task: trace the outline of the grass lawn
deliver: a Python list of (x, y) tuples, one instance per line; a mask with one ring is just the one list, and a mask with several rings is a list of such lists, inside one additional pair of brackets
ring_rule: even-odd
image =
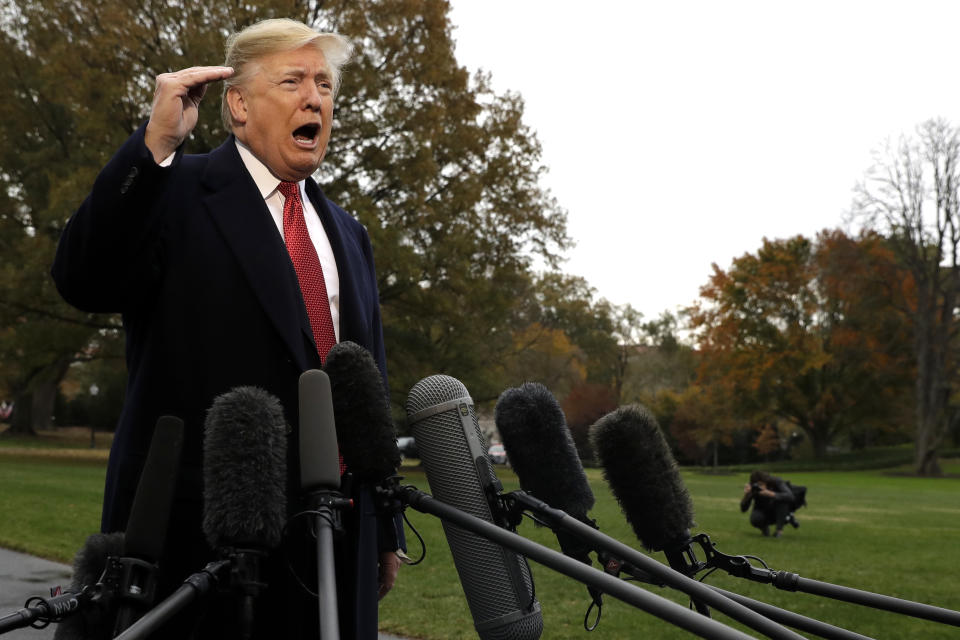
[(90, 534), (99, 531), (105, 474), (105, 461), (45, 455), (41, 450), (34, 455), (26, 454), (11, 455), (0, 450), (0, 514), (0, 547), (21, 551), (63, 562), (72, 563), (73, 556)]
[[(684, 478), (694, 499), (698, 532), (708, 533), (723, 553), (759, 555), (773, 568), (797, 572), (802, 576), (960, 610), (960, 593), (956, 578), (960, 557), (960, 460), (944, 461), (951, 478), (923, 479), (879, 471), (785, 473), (796, 484), (807, 485), (810, 506), (799, 511), (800, 529), (788, 528), (783, 539), (762, 538), (737, 507), (746, 475), (710, 475), (685, 471)], [(0, 450), (0, 511), (0, 546), (68, 562), (87, 536), (98, 528), (105, 465), (104, 460), (47, 456), (42, 453)], [(435, 639), (477, 638), (439, 520), (409, 509), (407, 515), (426, 540), (428, 554), (421, 565), (403, 568), (395, 590), (381, 604), (381, 629), (409, 637)], [(959, 638), (959, 629), (804, 594), (780, 592), (772, 587), (714, 574), (708, 582), (877, 638)], [(584, 587), (540, 565), (532, 565), (545, 622), (544, 639), (585, 637), (582, 623), (589, 601)], [(691, 635), (607, 596), (600, 627), (589, 638), (687, 638)], [(640, 548), (597, 469), (588, 473), (598, 502), (591, 513), (605, 533)], [(519, 533), (557, 549), (552, 532), (524, 522)], [(404, 468), (407, 481), (427, 491), (425, 476), (414, 469)], [(498, 466), (498, 472), (508, 491), (518, 486), (511, 471)], [(411, 556), (418, 557), (420, 551), (414, 536), (408, 535)], [(646, 587), (658, 594), (671, 595), (656, 587)], [(684, 598), (674, 595), (670, 598), (685, 604)]]

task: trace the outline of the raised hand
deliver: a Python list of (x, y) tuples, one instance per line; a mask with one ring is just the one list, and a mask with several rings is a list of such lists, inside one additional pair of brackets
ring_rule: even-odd
[(206, 91), (208, 83), (228, 78), (234, 73), (233, 68), (220, 66), (205, 66), (190, 68), (170, 73), (160, 74), (156, 80), (156, 88), (149, 121), (145, 133), (145, 143), (158, 164), (177, 149), (193, 129), (198, 121), (198, 106)]

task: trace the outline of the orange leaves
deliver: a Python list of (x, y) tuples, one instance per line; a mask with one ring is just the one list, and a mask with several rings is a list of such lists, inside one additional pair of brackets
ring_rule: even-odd
[(759, 251), (736, 258), (727, 271), (715, 267), (709, 283), (701, 289), (702, 301), (691, 310), (690, 318), (702, 354), (697, 383), (724, 388), (734, 416), (756, 420), (777, 415), (803, 427), (823, 450), (827, 441), (858, 420), (883, 416), (883, 399), (897, 396), (888, 389), (909, 386), (907, 358), (909, 338), (905, 317), (909, 279), (881, 237), (868, 233), (856, 239), (836, 230), (819, 233), (815, 241), (800, 236), (779, 240), (765, 240)]

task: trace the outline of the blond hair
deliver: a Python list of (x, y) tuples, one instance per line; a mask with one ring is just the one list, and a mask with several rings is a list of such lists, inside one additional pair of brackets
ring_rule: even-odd
[(323, 54), (333, 81), (335, 95), (340, 86), (340, 67), (351, 59), (354, 47), (348, 39), (336, 33), (316, 31), (305, 24), (291, 19), (282, 18), (263, 20), (231, 35), (226, 41), (224, 66), (234, 67), (235, 74), (224, 81), (221, 103), (221, 116), (225, 127), (229, 130), (233, 127), (233, 120), (227, 100), (227, 94), (231, 87), (244, 85), (255, 72), (253, 63), (268, 55), (285, 51), (291, 51), (309, 45), (314, 47)]

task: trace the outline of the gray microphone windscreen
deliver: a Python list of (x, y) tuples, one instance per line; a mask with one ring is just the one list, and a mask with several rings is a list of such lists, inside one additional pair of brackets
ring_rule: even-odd
[[(487, 499), (488, 490), (499, 489), (499, 483), (491, 467), (469, 393), (460, 381), (446, 375), (434, 375), (419, 381), (408, 394), (406, 409), (432, 494), (438, 500), (471, 515), (494, 523), (493, 509)], [(535, 640), (542, 635), (543, 621), (539, 603), (534, 596), (533, 578), (524, 557), (444, 521), (444, 530), (479, 637), (483, 640)]]
[(301, 489), (309, 492), (317, 489), (336, 490), (340, 488), (340, 479), (338, 445), (330, 379), (324, 371), (314, 369), (303, 372), (299, 379), (299, 449), (301, 484)]

